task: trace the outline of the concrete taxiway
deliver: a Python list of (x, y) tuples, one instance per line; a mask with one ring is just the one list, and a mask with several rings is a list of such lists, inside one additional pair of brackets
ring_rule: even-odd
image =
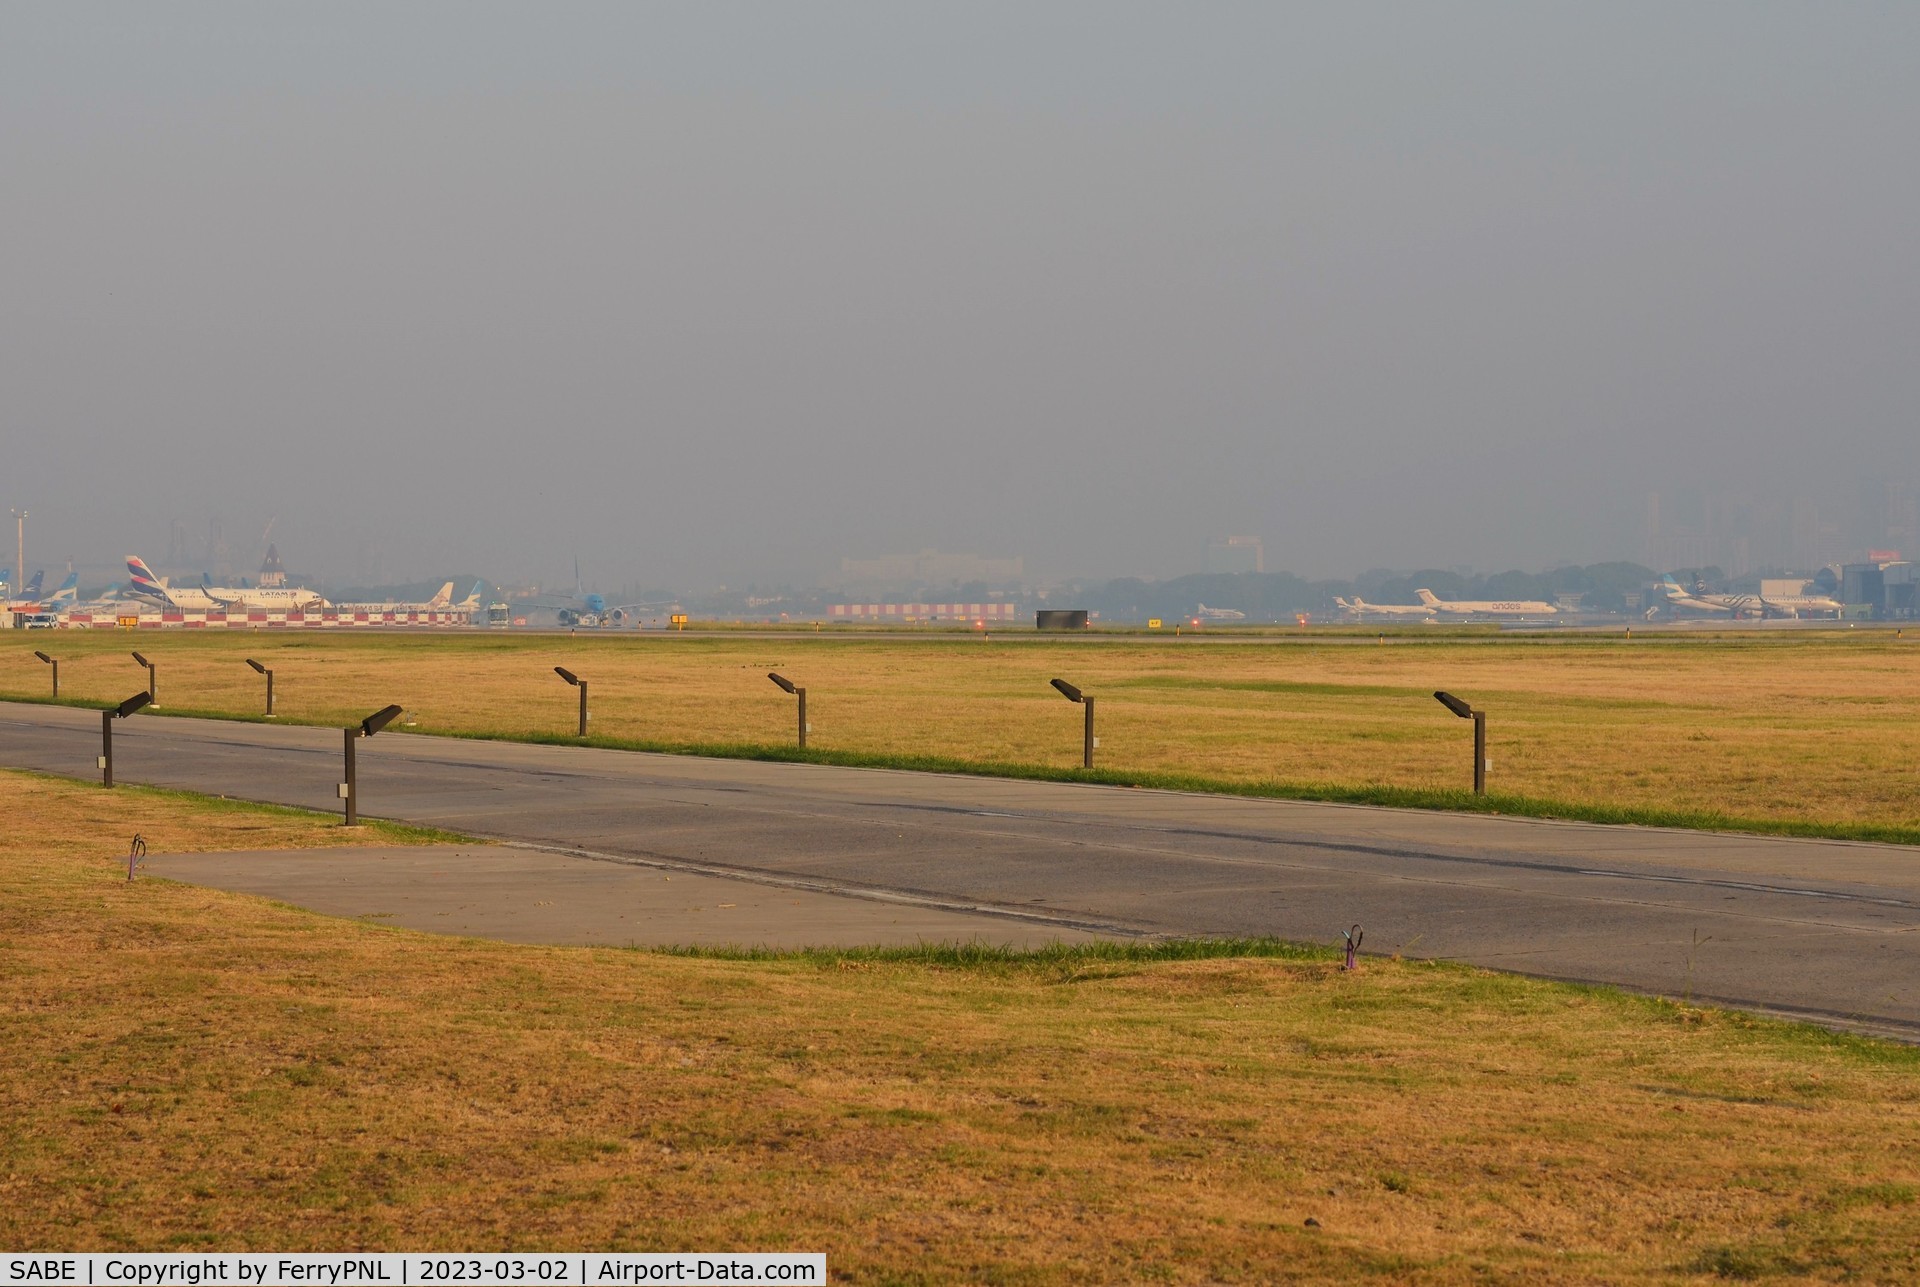
[(582, 946), (806, 948), (968, 942), (1023, 949), (1097, 937), (1047, 921), (948, 910), (915, 898), (853, 897), (784, 885), (678, 871), (629, 862), (584, 860), (578, 856), (512, 844), (349, 847), (152, 855), (140, 864), (146, 874), (284, 901), (328, 914), (427, 931), (523, 943)]
[[(1547, 977), (1591, 981), (1793, 1015), (1920, 1039), (1920, 851), (1894, 846), (1725, 835), (1003, 780), (431, 738), (388, 731), (358, 745), (362, 813), (524, 842), (611, 862), (1085, 932), (1120, 934), (1270, 935), (1327, 943), (1358, 922), (1370, 951), (1450, 958)], [(115, 738), (119, 779), (322, 809), (338, 808), (340, 731), (141, 716), (121, 722)], [(91, 711), (0, 702), (0, 763), (83, 777), (94, 775), (100, 716)]]

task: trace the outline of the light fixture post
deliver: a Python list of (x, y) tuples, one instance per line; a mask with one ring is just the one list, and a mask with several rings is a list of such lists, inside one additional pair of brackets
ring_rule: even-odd
[(807, 744), (808, 725), (806, 704), (807, 700), (807, 689), (796, 685), (789, 680), (776, 672), (768, 672), (768, 678), (784, 691), (797, 697), (798, 728), (797, 746), (804, 751)]
[(1049, 684), (1069, 700), (1085, 707), (1083, 751), (1083, 768), (1089, 769), (1093, 768), (1096, 743), (1094, 717), (1094, 699), (1063, 679), (1055, 678)]
[(356, 740), (360, 737), (371, 737), (404, 712), (400, 705), (390, 705), (365, 718), (358, 726), (349, 726), (344, 729), (344, 780), (339, 786), (339, 792), (344, 804), (344, 826), (357, 826), (357, 791)]
[(1486, 751), (1486, 712), (1477, 709), (1473, 712), (1474, 734), (1474, 794), (1485, 795)]
[(570, 685), (575, 686), (579, 689), (578, 736), (583, 739), (587, 737), (588, 729), (588, 683), (566, 668), (555, 666), (553, 671)]
[(139, 652), (135, 651), (131, 653), (133, 659), (148, 671), (148, 684), (147, 691), (150, 703), (157, 705), (157, 669), (156, 664)]
[(360, 730), (355, 727), (344, 728), (344, 781), (340, 787), (344, 805), (344, 826), (351, 827), (357, 825), (357, 798), (356, 743)]
[(37, 658), (51, 667), (52, 681), (52, 698), (57, 701), (59, 693), (59, 686), (58, 675), (59, 665), (58, 660), (43, 651), (36, 650), (34, 654)]
[(102, 710), (102, 750), (98, 765), (102, 772), (103, 787), (110, 788), (114, 787), (112, 737), (113, 721), (117, 718), (126, 718), (152, 702), (149, 693), (136, 693), (116, 707)]
[(265, 718), (274, 718), (274, 683), (273, 670), (264, 666), (255, 659), (247, 658), (246, 663), (258, 673), (264, 676), (266, 681), (265, 698)]
[(1433, 697), (1458, 717), (1472, 720), (1474, 727), (1474, 753), (1473, 790), (1475, 795), (1485, 795), (1486, 753), (1486, 723), (1485, 712), (1474, 708), (1461, 698), (1444, 691), (1435, 691)]

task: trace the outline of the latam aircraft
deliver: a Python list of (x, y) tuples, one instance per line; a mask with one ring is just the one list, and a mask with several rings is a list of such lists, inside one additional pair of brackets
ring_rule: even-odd
[(1375, 615), (1397, 617), (1418, 617), (1429, 620), (1434, 614), (1434, 609), (1424, 605), (1370, 604), (1357, 596), (1350, 601), (1336, 596), (1335, 602), (1342, 609), (1355, 616)]
[(303, 587), (217, 587), (204, 576), (202, 587), (195, 589), (170, 586), (165, 578), (157, 578), (138, 555), (129, 555), (127, 565), (131, 578), (128, 589), (132, 595), (155, 605), (189, 611), (223, 611), (234, 608), (297, 611), (324, 609), (331, 605), (318, 593)]
[(1523, 617), (1556, 614), (1558, 609), (1555, 605), (1540, 601), (1442, 601), (1427, 588), (1416, 590), (1416, 595), (1429, 610), (1445, 614), (1467, 616), (1478, 615)]

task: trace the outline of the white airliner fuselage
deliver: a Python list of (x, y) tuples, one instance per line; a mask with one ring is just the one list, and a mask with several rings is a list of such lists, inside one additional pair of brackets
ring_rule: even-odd
[(1357, 596), (1351, 601), (1336, 597), (1335, 601), (1343, 610), (1358, 616), (1376, 615), (1400, 617), (1414, 617), (1431, 618), (1435, 610), (1424, 605), (1372, 604)]
[(1415, 592), (1427, 609), (1444, 614), (1468, 616), (1474, 615), (1526, 617), (1558, 614), (1558, 606), (1541, 601), (1442, 601), (1428, 589), (1422, 588)]
[(1797, 617), (1803, 612), (1829, 613), (1838, 616), (1845, 606), (1830, 597), (1802, 595), (1786, 596), (1768, 596), (1741, 594), (1696, 594), (1688, 591), (1670, 576), (1663, 579), (1663, 589), (1670, 604), (1675, 607), (1707, 612), (1727, 613), (1733, 616), (1765, 617), (1769, 615)]
[(181, 610), (218, 612), (236, 609), (260, 609), (285, 612), (324, 609), (331, 605), (316, 592), (303, 587), (222, 587), (205, 584), (199, 588), (171, 587), (164, 578), (156, 578), (138, 556), (129, 556), (127, 562), (130, 575), (129, 590), (133, 595), (157, 605)]

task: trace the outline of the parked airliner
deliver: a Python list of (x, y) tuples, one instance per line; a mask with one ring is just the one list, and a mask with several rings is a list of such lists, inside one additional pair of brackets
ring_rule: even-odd
[(217, 587), (204, 575), (202, 587), (192, 589), (171, 587), (165, 578), (157, 578), (138, 555), (129, 555), (127, 565), (131, 578), (128, 588), (130, 593), (152, 604), (187, 611), (225, 611), (233, 608), (302, 611), (325, 609), (331, 605), (316, 592), (303, 587)]

